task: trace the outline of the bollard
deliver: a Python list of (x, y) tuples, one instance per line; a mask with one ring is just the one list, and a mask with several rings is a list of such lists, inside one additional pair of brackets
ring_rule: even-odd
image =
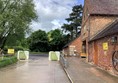
[[(18, 51), (17, 55), (17, 59), (20, 60), (28, 60), (29, 58), (29, 51)], [(21, 56), (22, 56), (22, 57), (21, 58)]]

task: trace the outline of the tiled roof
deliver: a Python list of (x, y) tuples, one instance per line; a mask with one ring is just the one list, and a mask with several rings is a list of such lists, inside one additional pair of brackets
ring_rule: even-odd
[(118, 0), (86, 0), (86, 3), (88, 7), (90, 14), (98, 14), (111, 15), (118, 15)]
[(92, 41), (93, 41), (104, 37), (118, 33), (118, 19), (116, 20), (112, 23), (112, 24), (108, 26), (103, 30), (101, 31), (91, 39), (89, 40)]

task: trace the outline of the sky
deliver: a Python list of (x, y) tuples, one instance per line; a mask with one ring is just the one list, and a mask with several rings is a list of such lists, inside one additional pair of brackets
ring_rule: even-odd
[(72, 8), (74, 5), (83, 4), (84, 2), (84, 0), (32, 0), (34, 1), (36, 13), (38, 17), (38, 21), (32, 21), (31, 25), (30, 26), (33, 30), (34, 31), (39, 30), (39, 29), (43, 30), (47, 32), (51, 30), (53, 30), (59, 28), (64, 24), (62, 23), (66, 23), (65, 18), (68, 18), (69, 17), (69, 13), (71, 13), (72, 9)]

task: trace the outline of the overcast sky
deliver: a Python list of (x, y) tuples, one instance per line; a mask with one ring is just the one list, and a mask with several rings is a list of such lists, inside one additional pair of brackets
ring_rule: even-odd
[(34, 31), (40, 29), (45, 30), (47, 32), (53, 29), (53, 30), (57, 28), (60, 28), (62, 24), (66, 22), (65, 19), (65, 18), (69, 17), (69, 13), (71, 12), (72, 8), (72, 6), (79, 4), (84, 3), (84, 0), (34, 0), (35, 5), (35, 9), (38, 16), (38, 22), (33, 21), (30, 27), (32, 27), (32, 28)]

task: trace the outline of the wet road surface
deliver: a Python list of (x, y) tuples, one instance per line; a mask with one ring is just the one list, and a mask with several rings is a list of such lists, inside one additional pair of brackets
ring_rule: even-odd
[(58, 63), (60, 62), (54, 61), (48, 61), (48, 59), (47, 55), (43, 56), (45, 55), (39, 55), (41, 56), (35, 55), (34, 56), (30, 56), (30, 59), (27, 61), (19, 61), (17, 64), (11, 65), (7, 67), (0, 69), (0, 83), (70, 83), (67, 77), (60, 64)]

